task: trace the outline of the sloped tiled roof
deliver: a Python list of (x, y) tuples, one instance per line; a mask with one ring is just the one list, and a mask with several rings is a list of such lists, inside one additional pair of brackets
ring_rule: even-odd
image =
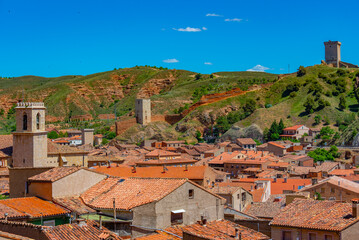
[(80, 215), (90, 213), (92, 213), (97, 212), (85, 205), (81, 199), (82, 198), (76, 197), (66, 197), (64, 198), (56, 198), (52, 200), (57, 204), (70, 210), (73, 212), (75, 212)]
[(145, 155), (147, 159), (147, 157), (158, 157), (175, 156), (179, 156), (182, 154), (178, 153), (157, 149), (154, 150), (150, 152)]
[[(13, 217), (20, 217), (27, 216), (32, 218), (36, 218), (49, 216), (62, 215), (69, 213), (69, 211), (62, 208), (50, 202), (42, 200), (36, 197), (25, 197), (23, 198), (16, 198), (0, 200), (0, 208), (1, 212), (0, 215), (3, 219), (4, 213), (8, 213), (10, 218)], [(9, 212), (9, 208), (14, 210)]]
[(156, 201), (158, 201), (182, 185), (188, 180), (184, 179), (175, 179), (153, 178), (129, 178), (123, 179), (111, 177), (103, 180), (89, 189), (81, 195), (82, 200), (89, 206), (98, 209), (113, 209), (113, 199), (116, 198), (116, 209), (121, 209), (128, 210), (138, 206)]
[(256, 142), (251, 138), (237, 138), (236, 141), (243, 145), (256, 145)]
[(34, 176), (29, 178), (30, 181), (37, 181), (54, 182), (67, 176), (81, 169), (81, 167), (56, 167), (49, 170)]
[(272, 218), (276, 216), (276, 215), (280, 213), (282, 206), (283, 208), (283, 203), (281, 202), (270, 202), (266, 201), (268, 202), (255, 202), (248, 206), (244, 211), (244, 213), (248, 214), (261, 218)]
[(331, 177), (321, 180), (318, 183), (313, 186), (314, 185), (309, 185), (301, 189), (301, 191), (307, 191), (312, 188), (315, 187), (315, 188), (323, 184), (328, 183), (337, 186), (338, 188), (342, 188), (358, 194), (359, 194), (359, 183), (354, 182), (341, 177), (335, 176), (331, 176)]
[(94, 221), (90, 220), (85, 223), (86, 224), (80, 225), (75, 223), (71, 224), (57, 225), (59, 226), (45, 228), (43, 231), (49, 240), (66, 240), (64, 239), (79, 240), (87, 239), (96, 240), (102, 240), (106, 239), (111, 236), (111, 240), (112, 239), (118, 240), (123, 239), (105, 228), (100, 229), (98, 224)]
[(94, 170), (98, 172), (117, 177), (131, 177), (154, 178), (186, 178), (194, 180), (195, 179), (204, 179), (206, 169), (212, 170), (206, 166), (197, 166), (179, 167), (175, 167), (167, 166), (164, 172), (162, 166), (141, 167), (134, 168), (125, 166), (120, 166), (118, 167), (99, 167)]
[(310, 229), (314, 229), (336, 231), (340, 231), (344, 229), (355, 222), (359, 221), (359, 218), (354, 218), (352, 215), (352, 205), (348, 203), (343, 203), (332, 201), (320, 201), (309, 199), (295, 199), (292, 203), (287, 206), (271, 221), (270, 225), (294, 227)]
[(296, 130), (301, 127), (305, 125), (294, 125), (296, 126), (288, 127), (283, 129), (284, 131), (289, 130)]

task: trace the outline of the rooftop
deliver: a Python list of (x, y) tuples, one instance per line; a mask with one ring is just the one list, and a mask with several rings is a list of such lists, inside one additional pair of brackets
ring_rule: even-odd
[(256, 142), (251, 138), (237, 138), (236, 141), (241, 144), (244, 145), (256, 145)]
[(83, 168), (79, 167), (56, 167), (49, 170), (34, 176), (29, 178), (30, 181), (39, 181), (50, 182), (54, 182), (67, 176)]
[(349, 203), (343, 203), (332, 201), (318, 201), (310, 199), (295, 199), (292, 203), (287, 206), (276, 216), (274, 218), (270, 224), (277, 226), (284, 226), (301, 228), (312, 229), (336, 231), (340, 231), (344, 229), (355, 222), (359, 221), (359, 218), (353, 218), (352, 213), (352, 205)]

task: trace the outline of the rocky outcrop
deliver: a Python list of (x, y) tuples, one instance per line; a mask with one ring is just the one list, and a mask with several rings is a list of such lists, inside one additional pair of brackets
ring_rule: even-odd
[(263, 140), (263, 132), (260, 127), (255, 124), (253, 124), (250, 126), (245, 128), (241, 128), (233, 125), (227, 132), (222, 135), (221, 140), (234, 140), (237, 138), (251, 138), (259, 140), (259, 141)]

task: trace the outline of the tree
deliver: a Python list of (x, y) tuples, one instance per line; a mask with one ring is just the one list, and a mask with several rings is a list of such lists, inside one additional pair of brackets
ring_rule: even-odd
[(55, 139), (59, 138), (59, 136), (57, 132), (56, 131), (52, 131), (48, 133), (47, 136), (49, 139)]
[(202, 74), (201, 73), (197, 73), (195, 76), (195, 80), (199, 80), (202, 76)]
[(278, 133), (282, 134), (283, 132), (283, 130), (285, 127), (282, 119), (280, 119), (280, 121), (278, 125)]
[(329, 140), (331, 139), (333, 134), (334, 134), (334, 130), (332, 129), (328, 126), (321, 128), (320, 133), (320, 137), (325, 140)]
[(301, 77), (305, 75), (306, 73), (306, 69), (302, 66), (300, 66), (297, 72), (297, 77)]
[(102, 141), (102, 145), (104, 145), (108, 144), (109, 140), (105, 138), (103, 138)]
[(344, 95), (341, 95), (339, 99), (339, 109), (342, 110), (346, 109), (347, 105), (346, 106), (346, 101)]
[(308, 113), (313, 113), (315, 108), (314, 105), (315, 107), (315, 103), (312, 97), (307, 97), (307, 98), (304, 104), (302, 105), (305, 107), (305, 111)]
[(316, 115), (314, 118), (315, 124), (316, 125), (320, 124), (320, 123), (322, 119), (320, 115)]
[(252, 99), (248, 99), (243, 107), (243, 110), (246, 116), (251, 115), (249, 114), (253, 113), (256, 108), (256, 102)]

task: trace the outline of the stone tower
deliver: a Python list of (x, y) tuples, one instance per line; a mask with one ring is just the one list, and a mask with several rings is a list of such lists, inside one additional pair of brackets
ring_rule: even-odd
[(94, 129), (84, 129), (80, 130), (82, 131), (82, 145), (91, 145), (92, 147), (93, 143), (94, 134)]
[(335, 67), (339, 67), (340, 66), (341, 58), (341, 52), (340, 48), (341, 46), (341, 42), (337, 41), (327, 41), (329, 42), (324, 42), (325, 48), (325, 61), (327, 64), (331, 64)]
[(135, 109), (136, 117), (136, 122), (140, 124), (145, 125), (151, 122), (151, 103), (150, 99), (136, 99)]
[(17, 104), (16, 111), (16, 132), (13, 133), (13, 167), (41, 167), (46, 166), (47, 154), (47, 133), (45, 130), (45, 109), (44, 103), (40, 102), (21, 102)]

